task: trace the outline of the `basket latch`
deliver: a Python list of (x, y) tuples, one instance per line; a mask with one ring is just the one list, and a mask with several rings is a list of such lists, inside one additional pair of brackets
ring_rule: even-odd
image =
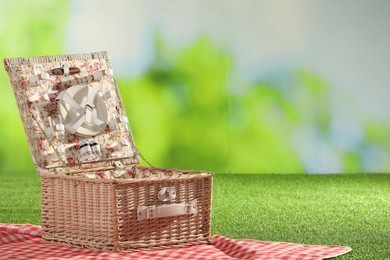
[(173, 187), (165, 187), (161, 189), (157, 195), (158, 199), (163, 202), (170, 201), (174, 200), (176, 197), (176, 189)]
[(184, 215), (196, 215), (198, 211), (197, 204), (197, 199), (194, 199), (187, 204), (185, 203), (170, 204), (166, 205), (156, 206), (138, 206), (137, 211), (137, 215), (138, 221), (141, 221), (147, 219), (153, 219), (157, 218), (170, 217)]

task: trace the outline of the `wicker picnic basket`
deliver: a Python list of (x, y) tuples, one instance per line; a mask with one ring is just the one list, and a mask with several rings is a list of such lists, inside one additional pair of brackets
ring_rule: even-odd
[(132, 134), (106, 52), (98, 52), (87, 54), (4, 59), (4, 63), (13, 88), (35, 166), (41, 178), (42, 206), (42, 236), (45, 241), (58, 244), (98, 249), (108, 251), (125, 251), (156, 248), (157, 249), (210, 243), (210, 228), (212, 185), (212, 174), (208, 172), (185, 171), (173, 169), (161, 169), (139, 166), (140, 154), (135, 146)]

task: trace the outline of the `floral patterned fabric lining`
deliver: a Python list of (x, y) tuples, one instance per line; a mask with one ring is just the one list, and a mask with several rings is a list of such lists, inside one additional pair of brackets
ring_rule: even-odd
[[(101, 59), (75, 60), (58, 62), (26, 63), (22, 65), (17, 65), (9, 72), (13, 79), (13, 85), (20, 111), (25, 106), (29, 112), (24, 114), (21, 112), (26, 132), (29, 137), (31, 151), (36, 165), (44, 171), (60, 167), (71, 167), (83, 164), (85, 160), (80, 157), (80, 142), (94, 140), (100, 144), (101, 155), (93, 160), (97, 162), (102, 161), (125, 159), (133, 164), (139, 163), (139, 158), (128, 123), (120, 122), (114, 127), (106, 126), (102, 132), (92, 137), (85, 137), (65, 131), (65, 136), (61, 138), (45, 134), (45, 129), (50, 127), (49, 117), (57, 124), (59, 120), (56, 98), (58, 94), (76, 85), (83, 85), (94, 88), (103, 99), (107, 108), (108, 120), (114, 119), (126, 116), (120, 99), (114, 77), (104, 76), (96, 80), (91, 76), (98, 70), (105, 70), (109, 68), (106, 58)], [(46, 81), (42, 80), (35, 82), (30, 81), (31, 77), (65, 65), (71, 67), (77, 67), (82, 72), (72, 75), (50, 75), (50, 80)], [(88, 175), (84, 177), (101, 176), (108, 178), (124, 177), (124, 175), (101, 173)]]
[(73, 176), (77, 176), (85, 178), (96, 179), (150, 179), (173, 178), (178, 178), (183, 176), (184, 172), (182, 171), (170, 169), (159, 169), (147, 167), (141, 167), (133, 165), (119, 170), (110, 170), (94, 172), (80, 173), (74, 173)]

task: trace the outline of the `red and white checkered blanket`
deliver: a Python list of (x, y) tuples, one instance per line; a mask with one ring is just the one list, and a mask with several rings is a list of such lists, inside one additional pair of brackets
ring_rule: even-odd
[(48, 259), (53, 260), (68, 259), (98, 259), (102, 260), (123, 259), (144, 259), (153, 260), (186, 259), (271, 259), (306, 260), (330, 258), (344, 254), (352, 250), (348, 247), (340, 246), (311, 246), (298, 244), (279, 242), (264, 242), (249, 240), (239, 240), (231, 239), (218, 235), (212, 236), (212, 245), (202, 245), (176, 249), (171, 249), (148, 251), (140, 251), (125, 253), (112, 253), (82, 248), (68, 247), (45, 243), (41, 239), (41, 230), (39, 226), (29, 225), (7, 224), (0, 224), (0, 259)]

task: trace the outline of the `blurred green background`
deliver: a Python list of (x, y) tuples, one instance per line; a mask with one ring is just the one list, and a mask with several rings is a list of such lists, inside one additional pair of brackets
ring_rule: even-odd
[[(0, 0), (0, 57), (40, 56), (106, 50), (113, 54), (111, 59), (138, 148), (146, 158), (156, 166), (207, 170), (219, 173), (343, 173), (388, 172), (390, 168), (390, 121), (383, 98), (388, 91), (388, 84), (359, 85), (355, 82), (381, 82), (380, 63), (387, 57), (378, 58), (373, 54), (370, 60), (378, 61), (377, 66), (372, 67), (364, 55), (361, 60), (362, 64), (368, 64), (370, 68), (366, 73), (354, 74), (336, 69), (336, 75), (315, 64), (322, 64), (322, 57), (330, 57), (331, 67), (338, 68), (342, 64), (354, 63), (354, 45), (345, 47), (337, 45), (338, 34), (324, 30), (323, 24), (328, 20), (317, 21), (322, 34), (329, 38), (327, 53), (322, 48), (314, 52), (326, 56), (317, 56), (305, 52), (307, 46), (315, 50), (318, 46), (308, 41), (310, 37), (296, 31), (290, 32), (290, 23), (296, 17), (321, 9), (324, 16), (332, 10), (330, 1), (295, 1), (297, 7), (263, 1), (248, 1), (240, 4), (236, 1), (216, 1), (210, 5), (205, 1), (190, 1), (180, 4), (174, 1), (116, 1), (60, 1), (28, 0), (12, 1)], [(30, 171), (34, 169), (10, 84), (5, 70), (0, 70), (0, 172), (11, 171)], [(362, 24), (372, 16), (359, 16), (360, 9), (367, 7), (367, 0), (365, 5), (340, 3), (340, 16), (348, 20), (353, 13)], [(352, 35), (363, 35), (372, 29), (385, 28), (390, 20), (372, 21), (364, 27), (352, 26), (357, 19), (351, 21)], [(277, 49), (284, 36), (292, 34), (308, 44), (294, 47), (294, 42), (283, 43), (290, 48), (283, 51)], [(250, 13), (252, 27), (237, 22), (234, 27), (227, 24), (231, 19), (245, 19)], [(273, 31), (274, 27), (285, 30), (278, 36), (264, 38), (263, 32)], [(248, 51), (242, 43), (252, 40), (261, 42)], [(351, 48), (349, 61), (331, 49), (347, 51)], [(376, 52), (388, 51), (386, 46), (368, 46)], [(263, 19), (267, 11), (272, 11), (270, 17), (277, 17), (276, 21)], [(255, 38), (239, 37), (242, 30)], [(377, 4), (370, 7), (378, 11), (384, 7)], [(301, 21), (295, 28), (305, 28), (305, 23)], [(363, 44), (370, 42), (370, 38), (365, 38)], [(376, 12), (373, 16), (383, 17)]]

